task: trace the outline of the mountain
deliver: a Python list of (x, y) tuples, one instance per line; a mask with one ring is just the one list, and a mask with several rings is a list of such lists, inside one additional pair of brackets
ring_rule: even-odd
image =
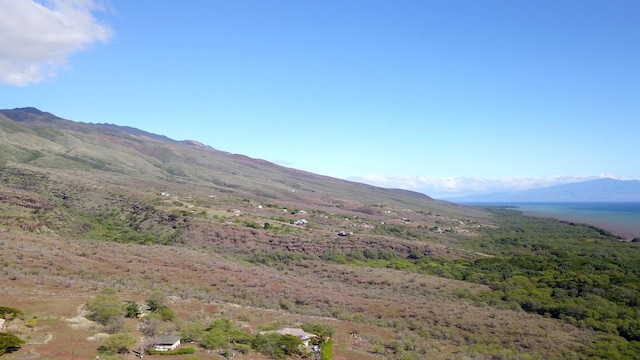
[[(408, 191), (378, 188), (371, 186), (332, 178), (281, 166), (262, 160), (220, 151), (194, 140), (177, 141), (164, 136), (153, 134), (134, 128), (109, 124), (92, 124), (69, 121), (34, 108), (21, 108), (10, 110), (0, 110), (0, 121), (3, 143), (0, 153), (0, 164), (18, 164), (40, 169), (56, 169), (60, 171), (81, 171), (87, 174), (106, 173), (172, 183), (202, 185), (213, 193), (218, 192), (275, 199), (322, 203), (328, 201), (347, 202), (356, 200), (366, 202), (390, 201), (409, 205), (426, 204), (444, 208), (452, 208), (451, 204), (435, 200), (423, 194)], [(318, 200), (323, 195), (334, 200)]]
[[(70, 121), (34, 108), (19, 108), (10, 110), (0, 110), (0, 165), (3, 170), (0, 178), (5, 184), (28, 191), (44, 201), (50, 195), (67, 199), (67, 207), (78, 213), (75, 217), (92, 216), (99, 203), (115, 203), (102, 192), (116, 193), (121, 192), (129, 193), (133, 202), (149, 202), (161, 192), (181, 193), (202, 203), (219, 203), (215, 206), (245, 208), (251, 203), (289, 208), (318, 208), (324, 211), (349, 212), (374, 215), (381, 214), (390, 209), (410, 209), (424, 213), (433, 212), (449, 217), (483, 216), (480, 211), (433, 199), (423, 194), (404, 190), (382, 188), (333, 178), (277, 165), (267, 161), (217, 150), (194, 140), (177, 141), (165, 136), (153, 134), (134, 128), (109, 124), (95, 124)], [(61, 231), (77, 232), (77, 224), (68, 223), (46, 227), (49, 231), (59, 226)], [(255, 220), (266, 216), (253, 214)], [(92, 188), (105, 189), (96, 193)]]
[(509, 202), (513, 203), (520, 202), (636, 202), (640, 201), (640, 180), (619, 180), (606, 178), (581, 182), (519, 191), (479, 195), (475, 195), (449, 199), (449, 200), (459, 202)]
[[(521, 358), (547, 359), (623, 358), (617, 351), (638, 354), (626, 339), (637, 340), (638, 323), (630, 322), (637, 310), (639, 281), (634, 271), (640, 260), (640, 247), (592, 227), (544, 218), (524, 217), (511, 209), (474, 208), (435, 199), (412, 191), (380, 188), (280, 166), (264, 160), (221, 151), (195, 140), (179, 141), (131, 127), (71, 121), (34, 108), (0, 110), (0, 303), (3, 309), (20, 308), (22, 316), (8, 316), (3, 330), (30, 340), (9, 356), (65, 359), (113, 357), (99, 352), (114, 338), (96, 341), (103, 331), (146, 340), (169, 334), (187, 336), (192, 357), (205, 360), (222, 358), (217, 349), (229, 349), (237, 360), (284, 358), (283, 349), (300, 350), (291, 340), (261, 335), (263, 330), (293, 327), (330, 334), (334, 359)], [(143, 304), (149, 298), (165, 300), (161, 312), (138, 319), (126, 319), (118, 310), (124, 301)], [(112, 316), (98, 324), (85, 317), (87, 306), (96, 321), (95, 304), (107, 306)], [(601, 269), (609, 269), (611, 278), (625, 281), (602, 281)], [(288, 356), (298, 359), (312, 354)], [(0, 354), (7, 349), (0, 341)]]

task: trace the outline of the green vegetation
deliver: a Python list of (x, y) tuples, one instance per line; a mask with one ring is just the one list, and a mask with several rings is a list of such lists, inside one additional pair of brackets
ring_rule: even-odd
[(26, 342), (15, 335), (10, 333), (0, 332), (0, 355), (16, 351)]
[[(255, 350), (275, 359), (280, 359), (305, 352), (300, 339), (294, 336), (277, 334), (277, 332), (265, 332), (254, 335), (239, 329), (236, 324), (227, 318), (221, 318), (212, 322), (206, 327), (202, 321), (191, 321), (183, 323), (179, 327), (180, 333), (184, 341), (191, 341), (199, 343), (202, 348), (209, 350), (222, 350), (226, 351), (230, 349), (244, 353)], [(106, 330), (112, 334), (99, 349), (101, 353), (111, 355), (124, 353), (136, 343), (136, 338), (132, 333), (123, 332), (122, 320), (124, 316), (135, 317), (138, 310), (138, 304), (132, 301), (121, 302), (117, 292), (114, 288), (105, 288), (94, 298), (89, 301), (90, 317), (105, 326)], [(172, 321), (175, 317), (175, 313), (165, 305), (166, 295), (160, 291), (155, 291), (150, 294), (147, 305), (152, 313), (144, 317), (139, 327), (141, 332), (148, 337), (158, 336), (161, 321)], [(320, 335), (321, 339), (318, 343), (322, 343), (336, 332), (333, 326), (309, 323), (305, 323), (302, 327), (307, 331)], [(192, 347), (168, 352), (161, 352), (149, 351), (149, 354), (178, 355), (191, 354), (195, 351)], [(20, 313), (18, 309), (2, 308), (8, 314)], [(173, 315), (169, 319), (163, 314), (168, 311)]]
[(336, 333), (336, 328), (330, 325), (326, 325), (311, 323), (305, 323), (300, 326), (304, 331), (309, 333), (314, 334), (320, 337), (320, 342), (322, 339), (326, 339), (331, 337)]
[(423, 231), (417, 228), (401, 225), (379, 225), (375, 227), (374, 232), (376, 234), (391, 236), (400, 238), (411, 239), (416, 239), (420, 240), (426, 238), (427, 231)]
[(331, 360), (333, 356), (333, 339), (329, 338), (326, 342), (322, 344), (320, 352), (320, 359), (323, 360)]
[[(105, 288), (94, 298), (89, 301), (88, 306), (90, 313), (89, 318), (103, 325), (122, 324), (122, 318), (125, 314), (125, 309), (123, 303), (119, 298), (117, 291), (113, 288)], [(114, 333), (118, 331), (120, 327), (114, 326), (110, 332)]]
[(206, 349), (226, 349), (230, 343), (235, 344), (242, 344), (246, 345), (251, 343), (252, 335), (237, 328), (237, 327), (231, 320), (224, 318), (216, 320), (207, 328), (202, 336), (202, 346)]
[(366, 266), (383, 267), (428, 274), (489, 285), (494, 290), (474, 295), (461, 293), (460, 296), (501, 308), (517, 309), (559, 319), (579, 327), (592, 329), (602, 334), (601, 341), (597, 342), (589, 351), (597, 356), (611, 358), (634, 352), (640, 345), (640, 247), (633, 243), (624, 242), (607, 232), (592, 226), (582, 225), (549, 219), (524, 217), (515, 211), (489, 208), (499, 218), (500, 228), (484, 230), (482, 238), (474, 240), (470, 248), (494, 254), (490, 257), (449, 259), (428, 257), (413, 253), (408, 258), (401, 258), (392, 252), (384, 250), (377, 252), (366, 249), (343, 252), (333, 249), (326, 251), (320, 258), (330, 261)]
[(146, 352), (150, 355), (181, 355), (192, 354), (195, 352), (195, 348), (181, 348), (176, 350), (164, 351), (155, 350), (151, 349)]
[[(379, 358), (403, 360), (437, 357), (546, 359), (551, 358), (635, 358), (640, 350), (640, 238), (625, 243), (603, 229), (550, 219), (526, 218), (508, 209), (485, 208), (481, 211), (431, 200), (414, 193), (394, 190), (382, 191), (350, 182), (334, 181), (224, 154), (111, 127), (36, 121), (15, 122), (1, 119), (0, 165), (2, 249), (1, 270), (8, 281), (2, 284), (10, 304), (20, 303), (12, 297), (30, 287), (53, 294), (74, 293), (111, 285), (132, 295), (158, 288), (194, 303), (178, 308), (181, 319), (165, 303), (165, 293), (155, 292), (147, 299), (152, 312), (137, 321), (123, 319), (139, 316), (137, 302), (121, 303), (115, 290), (107, 287), (89, 302), (90, 316), (110, 334), (100, 358), (115, 359), (131, 345), (131, 332), (148, 338), (177, 333), (212, 353), (257, 351), (274, 358), (309, 358), (296, 339), (272, 332), (248, 333), (230, 319), (239, 319), (252, 330), (274, 319), (264, 309), (286, 309), (270, 330), (314, 316), (332, 318), (332, 324), (350, 320), (353, 348)], [(7, 329), (32, 342), (40, 341), (51, 320), (23, 315), (18, 309), (0, 307), (0, 316), (9, 319)], [(303, 330), (320, 335), (321, 358), (331, 358), (333, 327), (304, 323)], [(44, 358), (68, 357), (55, 353), (68, 343), (54, 340), (40, 356)], [(224, 309), (208, 305), (195, 315), (196, 302), (211, 304), (219, 301), (253, 308)], [(23, 344), (14, 334), (3, 335), (3, 353)], [(304, 227), (293, 226), (303, 208), (311, 224)], [(213, 321), (210, 315), (223, 311), (229, 317)], [(337, 231), (353, 230), (353, 236), (338, 238)], [(340, 336), (335, 351), (348, 351)], [(65, 330), (83, 339), (85, 330)], [(556, 341), (557, 334), (566, 334), (566, 341)], [(72, 338), (55, 332), (54, 339)], [(158, 196), (167, 189), (175, 195)], [(98, 345), (85, 343), (93, 352)]]
[(165, 304), (165, 299), (166, 295), (161, 291), (155, 291), (151, 293), (150, 297), (147, 301), (147, 305), (151, 312), (159, 314), (161, 319), (164, 321), (171, 321), (175, 319), (175, 312)]
[(0, 306), (0, 318), (3, 318), (8, 320), (14, 318), (22, 316), (23, 314), (21, 310), (15, 308)]
[[(83, 212), (74, 214), (83, 220), (84, 224), (76, 235), (91, 239), (141, 244), (158, 244), (169, 245), (183, 242), (182, 235), (187, 225), (186, 217), (192, 215), (182, 213), (162, 214), (149, 205), (142, 205), (134, 204), (129, 207), (116, 208), (96, 213)], [(150, 227), (150, 219), (157, 223), (154, 227)]]
[(109, 336), (105, 341), (104, 345), (99, 348), (99, 351), (106, 354), (120, 354), (128, 352), (129, 348), (136, 344), (137, 341), (136, 336), (130, 333), (118, 333)]
[(202, 336), (206, 329), (205, 325), (200, 321), (190, 321), (185, 323), (181, 324), (180, 329), (180, 334), (185, 342), (194, 342), (202, 340)]
[(129, 318), (135, 318), (138, 314), (139, 309), (139, 305), (136, 302), (132, 301), (126, 301), (125, 304), (125, 316)]
[[(17, 351), (25, 342), (24, 340), (17, 336), (11, 333), (7, 332), (0, 332), (0, 356), (6, 353)], [(19, 318), (23, 316), (23, 312), (19, 309), (14, 308), (10, 307), (0, 306), (0, 318), (10, 321), (14, 319)], [(28, 324), (25, 325), (29, 326)]]
[(283, 359), (290, 356), (301, 354), (302, 350), (302, 341), (297, 337), (290, 335), (284, 335), (274, 332), (267, 332), (255, 336), (252, 341), (252, 347), (259, 352), (274, 359)]
[[(180, 328), (180, 333), (185, 341), (192, 341), (199, 342), (204, 349), (226, 351), (230, 349), (243, 353), (247, 353), (254, 350), (275, 359), (282, 359), (289, 356), (306, 353), (301, 340), (294, 336), (286, 335), (282, 335), (274, 331), (276, 327), (268, 328), (272, 331), (264, 331), (256, 335), (253, 335), (238, 328), (230, 319), (224, 318), (220, 318), (211, 323), (206, 329), (201, 322), (196, 321), (183, 324)], [(302, 326), (305, 331), (313, 330), (317, 334), (327, 337), (333, 334), (336, 330), (331, 326), (307, 323)]]

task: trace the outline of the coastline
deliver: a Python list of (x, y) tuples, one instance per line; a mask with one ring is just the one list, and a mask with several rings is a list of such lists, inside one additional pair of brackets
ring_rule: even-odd
[(523, 208), (523, 204), (517, 204), (515, 209), (522, 212), (523, 216), (540, 217), (545, 217), (554, 218), (563, 221), (567, 221), (594, 226), (608, 231), (629, 241), (635, 238), (640, 238), (640, 223), (633, 224), (629, 223), (610, 221), (606, 219), (596, 218), (592, 216), (587, 216), (563, 214), (548, 211), (528, 209)]

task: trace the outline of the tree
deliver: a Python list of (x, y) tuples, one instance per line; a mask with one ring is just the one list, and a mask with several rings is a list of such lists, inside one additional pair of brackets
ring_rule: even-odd
[(105, 340), (105, 344), (100, 348), (100, 351), (109, 354), (128, 353), (128, 348), (136, 344), (137, 341), (136, 336), (130, 333), (118, 333), (110, 336)]
[(275, 359), (283, 359), (288, 356), (302, 353), (300, 352), (303, 344), (302, 340), (295, 336), (291, 335), (284, 335), (274, 332), (268, 332), (270, 333), (259, 334), (252, 340), (252, 347), (262, 353)]
[(221, 329), (212, 329), (205, 332), (205, 333), (202, 337), (202, 346), (206, 349), (222, 349), (228, 347), (228, 338), (226, 333)]
[(280, 347), (284, 350), (285, 354), (288, 355), (300, 354), (303, 343), (301, 339), (293, 335), (286, 334), (281, 336), (279, 343)]
[(0, 332), (0, 355), (18, 350), (18, 349), (26, 342), (15, 335), (8, 333)]
[(147, 337), (153, 337), (160, 333), (160, 329), (162, 324), (162, 320), (158, 314), (150, 314), (152, 315), (145, 316), (140, 324), (140, 330), (143, 335)]
[(152, 312), (160, 312), (161, 310), (165, 305), (165, 294), (161, 291), (157, 290), (152, 292), (147, 302), (147, 304), (150, 308), (151, 313)]
[(198, 321), (194, 322), (183, 323), (180, 327), (180, 334), (185, 342), (198, 341), (202, 338), (205, 328), (202, 322)]
[(270, 333), (259, 334), (253, 339), (252, 343), (252, 347), (256, 350), (263, 354), (271, 357), (275, 359), (284, 359), (285, 355), (284, 350), (281, 348), (279, 343), (281, 336), (280, 334), (273, 332), (268, 332)]
[(108, 333), (109, 334), (114, 334), (119, 332), (123, 329), (124, 325), (124, 318), (121, 316), (114, 316), (109, 318), (107, 322), (104, 325), (104, 332)]
[(300, 326), (305, 331), (317, 335), (323, 338), (328, 338), (334, 335), (336, 328), (330, 325), (326, 325), (311, 323), (305, 323)]
[(88, 302), (89, 310), (91, 313), (89, 317), (93, 320), (103, 325), (105, 325), (114, 318), (121, 317), (125, 315), (124, 307), (117, 294), (113, 288), (106, 288), (93, 299)]
[[(237, 328), (237, 327), (231, 320), (224, 318), (216, 320), (210, 324), (209, 328), (202, 334), (202, 346), (208, 349), (215, 349), (226, 348), (229, 346), (229, 342), (233, 343), (235, 348), (240, 344), (249, 345), (253, 339), (252, 335)], [(245, 350), (249, 350), (247, 346)]]
[(176, 315), (174, 311), (170, 308), (168, 306), (164, 306), (160, 308), (160, 313), (162, 320), (167, 321), (171, 321), (175, 319)]
[(131, 318), (135, 318), (138, 314), (139, 306), (136, 302), (132, 301), (127, 301), (125, 304), (125, 309), (126, 317)]

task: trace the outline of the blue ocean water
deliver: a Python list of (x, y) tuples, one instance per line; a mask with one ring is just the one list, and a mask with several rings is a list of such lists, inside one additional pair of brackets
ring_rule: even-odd
[(560, 219), (589, 224), (611, 231), (617, 235), (630, 239), (636, 237), (640, 237), (640, 203), (636, 202), (586, 202), (584, 203), (522, 203), (500, 204), (505, 205), (514, 206), (526, 215), (537, 216), (546, 216)]

